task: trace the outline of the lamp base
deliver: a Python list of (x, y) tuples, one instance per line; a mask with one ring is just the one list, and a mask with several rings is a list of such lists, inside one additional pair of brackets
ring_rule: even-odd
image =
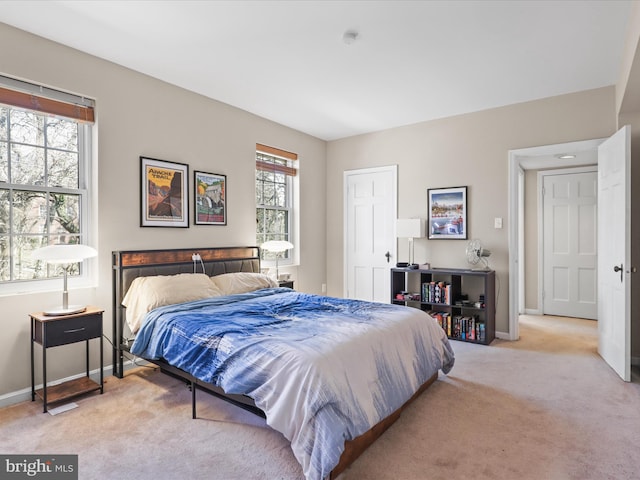
[(86, 311), (86, 306), (80, 305), (70, 305), (66, 308), (61, 306), (53, 308), (43, 312), (46, 316), (58, 316), (69, 315)]

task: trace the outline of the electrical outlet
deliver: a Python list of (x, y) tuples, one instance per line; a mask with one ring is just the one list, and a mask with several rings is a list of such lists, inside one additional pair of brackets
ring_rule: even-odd
[(326, 283), (323, 283), (321, 286), (321, 290), (323, 294), (326, 294), (327, 290), (327, 286)]
[(501, 229), (503, 225), (502, 219), (501, 217), (498, 217), (494, 218), (494, 228), (497, 229)]

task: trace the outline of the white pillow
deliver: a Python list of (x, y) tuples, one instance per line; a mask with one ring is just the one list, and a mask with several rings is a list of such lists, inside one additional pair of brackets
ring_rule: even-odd
[(267, 275), (259, 273), (243, 272), (235, 272), (211, 277), (211, 282), (221, 291), (222, 295), (229, 295), (249, 292), (260, 289), (274, 287), (278, 287), (278, 282)]
[(175, 275), (138, 277), (132, 282), (121, 304), (126, 307), (126, 320), (133, 334), (137, 332), (144, 317), (147, 313), (157, 307), (202, 299), (222, 295), (218, 288), (212, 283), (207, 275), (194, 273), (184, 273)]

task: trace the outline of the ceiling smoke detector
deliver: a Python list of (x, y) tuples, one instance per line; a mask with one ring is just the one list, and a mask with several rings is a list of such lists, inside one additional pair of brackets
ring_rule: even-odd
[(349, 30), (350, 31), (346, 31), (343, 35), (343, 42), (348, 45), (349, 45), (355, 42), (358, 37), (358, 32)]

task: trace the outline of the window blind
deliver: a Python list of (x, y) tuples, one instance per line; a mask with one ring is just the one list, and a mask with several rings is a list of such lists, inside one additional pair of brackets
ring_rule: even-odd
[(0, 103), (15, 107), (22, 108), (52, 115), (68, 118), (85, 123), (95, 123), (94, 111), (95, 102), (93, 100), (41, 86), (3, 76), (0, 76)]
[(296, 176), (298, 170), (293, 166), (292, 162), (298, 160), (298, 156), (297, 154), (273, 147), (268, 146), (261, 144), (256, 144), (256, 151), (262, 153), (284, 159), (289, 161), (281, 163), (267, 162), (256, 158), (256, 170), (280, 173), (291, 176)]

